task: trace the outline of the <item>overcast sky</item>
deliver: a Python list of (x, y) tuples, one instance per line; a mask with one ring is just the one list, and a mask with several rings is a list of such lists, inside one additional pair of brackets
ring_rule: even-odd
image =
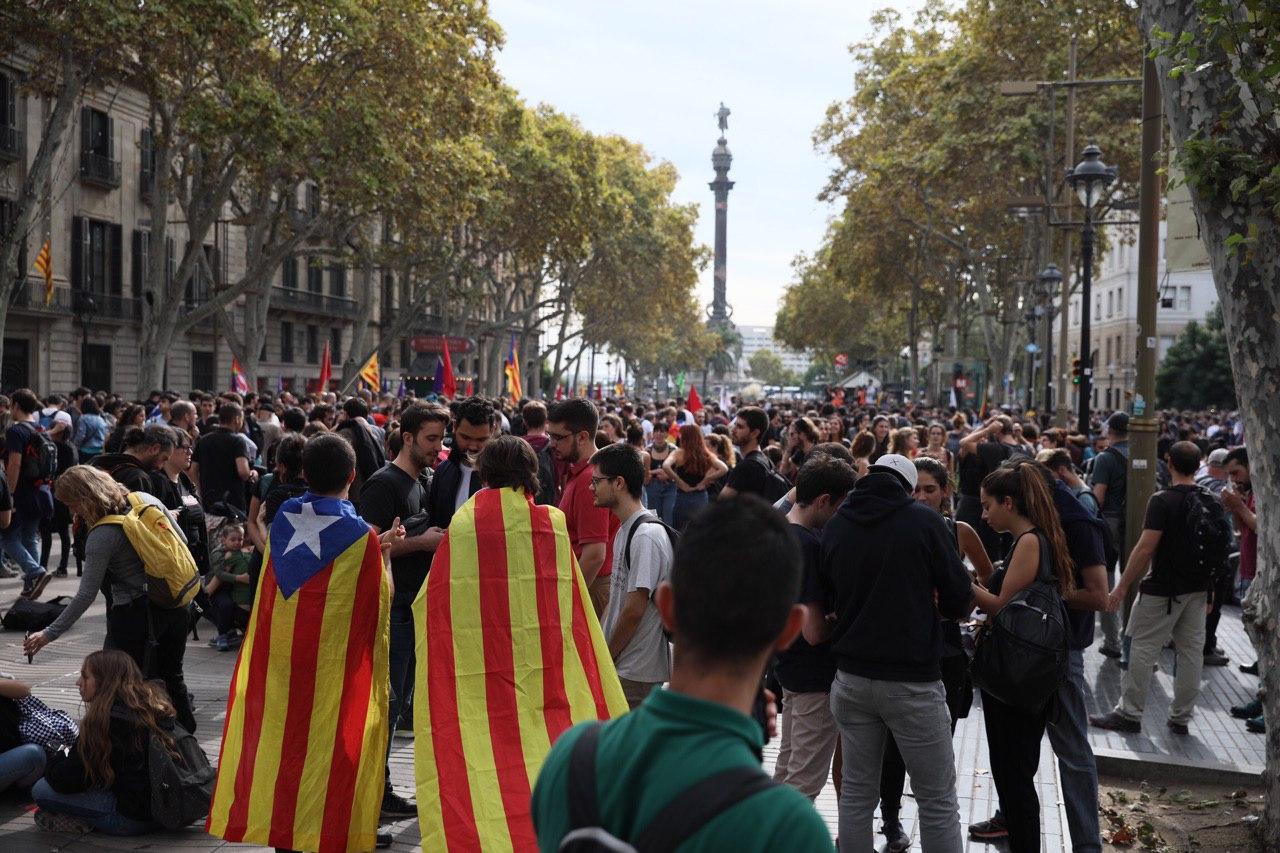
[[(712, 247), (714, 232), (710, 155), (718, 134), (714, 115), (722, 100), (731, 110), (728, 139), (733, 158), (728, 230), (728, 298), (738, 324), (772, 324), (794, 255), (817, 247), (833, 208), (815, 199), (829, 172), (829, 164), (813, 150), (811, 136), (830, 102), (849, 96), (853, 71), (847, 47), (867, 35), (872, 10), (891, 5), (905, 10), (918, 4), (885, 0), (632, 0), (490, 0), (491, 15), (504, 29), (507, 42), (497, 60), (502, 74), (531, 105), (542, 101), (575, 116), (592, 132), (620, 134), (643, 144), (654, 157), (672, 162), (681, 174), (676, 200), (700, 204), (697, 240)], [(711, 269), (708, 264), (699, 289), (705, 305), (711, 300)]]

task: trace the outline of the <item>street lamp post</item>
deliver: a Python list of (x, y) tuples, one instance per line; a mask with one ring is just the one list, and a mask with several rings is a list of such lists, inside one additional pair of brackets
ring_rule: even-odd
[(87, 289), (78, 289), (73, 291), (73, 314), (74, 318), (81, 328), (81, 383), (86, 384), (85, 368), (88, 362), (88, 355), (87, 351), (89, 328), (93, 318), (96, 314), (97, 306), (92, 292)]
[(1067, 172), (1066, 179), (1075, 191), (1084, 209), (1084, 219), (1081, 244), (1082, 252), (1081, 320), (1080, 353), (1082, 371), (1078, 400), (1078, 433), (1089, 435), (1091, 382), (1093, 369), (1090, 336), (1092, 310), (1091, 301), (1092, 270), (1094, 243), (1093, 211), (1104, 192), (1116, 178), (1116, 169), (1101, 162), (1101, 150), (1093, 143), (1084, 148), (1081, 161)]
[[(1045, 388), (1043, 410), (1048, 413), (1052, 413), (1053, 401), (1054, 372), (1052, 347), (1053, 343), (1053, 320), (1054, 316), (1053, 297), (1059, 292), (1063, 276), (1057, 265), (1050, 262), (1037, 276), (1037, 285), (1046, 306), (1046, 342), (1044, 363), (1045, 367)], [(1066, 306), (1062, 306), (1059, 310), (1063, 310)]]

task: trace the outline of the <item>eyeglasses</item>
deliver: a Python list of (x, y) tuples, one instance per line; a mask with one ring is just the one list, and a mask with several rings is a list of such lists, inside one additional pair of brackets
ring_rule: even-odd
[(601, 482), (606, 482), (617, 478), (615, 477), (596, 477), (594, 476), (590, 478), (590, 482), (593, 489), (595, 487)]
[(572, 437), (572, 433), (559, 433), (548, 431), (547, 434), (550, 439), (555, 442), (560, 442)]

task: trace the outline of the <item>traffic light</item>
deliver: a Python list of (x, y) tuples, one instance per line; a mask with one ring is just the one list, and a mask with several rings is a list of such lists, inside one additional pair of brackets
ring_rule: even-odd
[(1082, 373), (1082, 363), (1080, 358), (1074, 358), (1072, 362), (1072, 384), (1079, 385), (1081, 381)]

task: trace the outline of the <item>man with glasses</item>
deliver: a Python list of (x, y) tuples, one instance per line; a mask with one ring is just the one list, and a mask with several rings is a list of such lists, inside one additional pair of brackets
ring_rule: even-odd
[(553, 456), (569, 466), (559, 506), (566, 516), (571, 546), (587, 584), (597, 618), (603, 615), (608, 602), (612, 561), (612, 541), (620, 525), (619, 519), (607, 509), (595, 505), (591, 483), (592, 472), (590, 460), (596, 449), (594, 440), (599, 420), (597, 410), (591, 402), (583, 398), (572, 398), (554, 403), (549, 409), (547, 434), (550, 439)]

